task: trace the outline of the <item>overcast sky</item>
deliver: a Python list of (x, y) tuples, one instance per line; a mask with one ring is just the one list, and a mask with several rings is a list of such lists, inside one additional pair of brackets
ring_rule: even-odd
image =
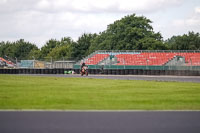
[(39, 47), (43, 46), (48, 39), (54, 38), (59, 40), (63, 37), (70, 37), (75, 40), (79, 37), (84, 33), (98, 33), (102, 31), (106, 30), (108, 24), (112, 23), (116, 20), (118, 20), (127, 15), (135, 13), (138, 17), (142, 15), (153, 21), (152, 26), (153, 24), (154, 31), (160, 32), (165, 39), (169, 38), (174, 35), (181, 35), (187, 33), (190, 31), (200, 32), (200, 0), (0, 0), (0, 41), (15, 41), (21, 39), (34, 43)]

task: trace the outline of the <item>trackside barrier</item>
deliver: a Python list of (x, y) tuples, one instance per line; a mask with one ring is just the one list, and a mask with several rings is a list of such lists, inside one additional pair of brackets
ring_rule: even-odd
[[(89, 74), (95, 74), (112, 75), (168, 75), (185, 76), (200, 76), (200, 71), (188, 70), (151, 70), (135, 69), (126, 69), (128, 70), (120, 69), (106, 69), (102, 71), (101, 69), (88, 69)], [(80, 74), (80, 70), (78, 69), (74, 69), (75, 73)]]
[[(104, 65), (103, 68), (106, 69), (112, 69), (110, 70), (119, 69), (123, 69), (127, 70), (128, 68), (128, 70), (132, 69), (136, 69), (140, 70), (138, 69), (149, 70), (189, 70), (200, 71), (200, 66), (139, 66), (123, 65), (125, 66), (121, 65)], [(102, 66), (100, 65), (88, 65), (88, 68), (91, 69), (101, 69)], [(74, 65), (74, 69), (80, 69), (80, 65)]]
[[(134, 69), (98, 69), (88, 69), (89, 74), (96, 74), (113, 75), (169, 75), (186, 76), (200, 76), (200, 71), (190, 70), (152, 70)], [(80, 69), (0, 69), (0, 74), (65, 74), (66, 71), (75, 71), (75, 73), (80, 74)]]
[[(74, 69), (0, 69), (0, 74), (64, 74), (64, 71), (71, 71)], [(76, 72), (79, 73), (79, 71)]]

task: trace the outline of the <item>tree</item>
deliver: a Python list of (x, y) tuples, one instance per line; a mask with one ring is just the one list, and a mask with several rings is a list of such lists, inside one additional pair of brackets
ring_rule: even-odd
[(81, 58), (86, 56), (90, 54), (89, 49), (93, 40), (97, 35), (98, 34), (88, 34), (84, 33), (80, 38), (79, 36), (77, 43), (76, 42), (73, 48), (74, 54), (73, 52), (73, 57), (77, 59), (77, 60), (81, 59)]
[(40, 49), (32, 49), (29, 54), (28, 57), (29, 59), (33, 59), (33, 58), (37, 59), (41, 59), (42, 57), (41, 58), (41, 53)]
[(134, 14), (133, 15), (127, 16), (121, 19), (116, 21), (112, 24), (108, 25), (107, 30), (101, 33), (100, 34), (93, 42), (90, 48), (90, 52), (94, 51), (95, 50), (135, 50), (156, 49), (167, 49), (162, 40), (162, 37), (160, 33), (156, 33), (153, 31), (153, 27), (150, 25), (151, 21), (143, 16), (139, 17)]
[(174, 36), (167, 40), (166, 43), (168, 45), (169, 49), (174, 50), (200, 50), (200, 35), (199, 33), (189, 32), (187, 33), (189, 34), (185, 34), (181, 36)]
[(60, 42), (56, 42), (60, 44), (58, 45), (50, 51), (46, 57), (48, 58), (59, 59), (65, 58), (70, 59), (72, 58), (73, 46), (75, 42), (69, 37), (66, 37), (62, 38)]
[(55, 39), (50, 39), (50, 40), (46, 42), (46, 43), (41, 49), (41, 58), (45, 58), (55, 47), (59, 47), (60, 46), (60, 42)]
[(3, 57), (8, 57), (12, 59), (18, 58), (19, 59), (27, 59), (29, 58), (29, 54), (33, 49), (37, 50), (38, 49), (36, 45), (29, 42), (25, 42), (24, 39), (21, 39), (15, 42), (1, 42), (0, 49), (0, 56)]

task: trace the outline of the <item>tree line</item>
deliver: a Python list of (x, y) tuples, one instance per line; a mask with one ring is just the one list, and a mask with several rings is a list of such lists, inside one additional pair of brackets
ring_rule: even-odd
[(75, 41), (69, 37), (64, 37), (60, 39), (62, 40), (51, 39), (46, 42), (44, 46), (39, 49), (35, 44), (28, 42), (23, 39), (13, 42), (8, 42), (10, 41), (4, 42), (5, 41), (0, 42), (0, 57), (5, 57), (5, 56), (9, 57), (13, 59), (17, 58), (18, 59), (51, 59), (49, 58), (58, 59), (66, 58), (68, 59), (79, 60), (97, 50), (200, 50), (200, 33), (190, 32), (186, 34), (172, 37), (167, 40), (163, 40), (163, 38), (160, 32), (155, 32), (153, 29), (152, 24), (151, 26), (152, 21), (143, 16), (136, 16), (134, 13), (114, 22), (113, 24), (108, 25), (106, 30), (97, 34), (85, 33), (79, 37), (77, 41)]

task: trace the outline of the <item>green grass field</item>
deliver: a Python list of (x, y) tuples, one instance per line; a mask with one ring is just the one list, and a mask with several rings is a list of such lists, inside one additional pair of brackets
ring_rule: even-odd
[(44, 109), (75, 110), (200, 110), (200, 84), (198, 83), (165, 82), (147, 81), (118, 80), (101, 79), (81, 78), (68, 78), (50, 77), (28, 76), (0, 75), (0, 109)]

